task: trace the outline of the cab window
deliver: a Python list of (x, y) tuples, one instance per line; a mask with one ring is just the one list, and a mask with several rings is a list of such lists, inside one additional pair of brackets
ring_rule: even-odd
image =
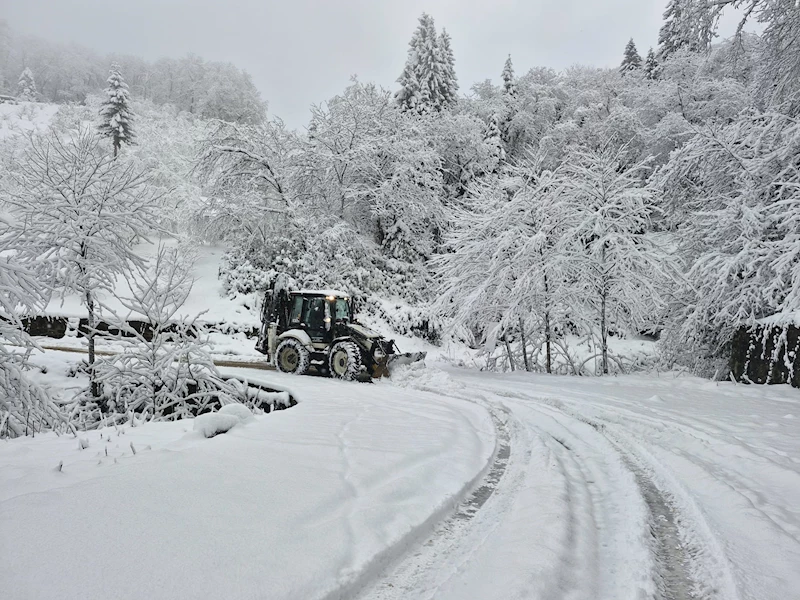
[(293, 300), (292, 307), (289, 320), (290, 323), (295, 324), (300, 322), (301, 318), (303, 303), (303, 298), (300, 296), (296, 296)]
[(303, 322), (307, 325), (309, 329), (316, 330), (324, 328), (324, 298), (309, 298), (306, 305), (306, 310), (304, 315)]
[(347, 300), (343, 298), (338, 298), (335, 300), (334, 315), (334, 321), (345, 320), (350, 320), (350, 313), (349, 304)]

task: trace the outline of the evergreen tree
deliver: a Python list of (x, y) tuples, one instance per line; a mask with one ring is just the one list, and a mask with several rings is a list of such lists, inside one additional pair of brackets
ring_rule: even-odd
[(647, 79), (656, 79), (658, 74), (658, 68), (659, 66), (653, 48), (651, 47), (648, 52), (644, 65), (644, 69)]
[(517, 94), (515, 76), (510, 53), (504, 65), (503, 73), (502, 71), (503, 89), (504, 93), (513, 96)]
[(135, 137), (132, 126), (133, 116), (130, 107), (128, 87), (121, 74), (118, 65), (113, 64), (107, 81), (108, 85), (105, 91), (106, 97), (100, 108), (100, 122), (98, 129), (101, 135), (111, 138), (113, 146), (113, 157), (117, 156), (122, 143), (132, 144)]
[(505, 160), (505, 151), (503, 147), (503, 141), (500, 126), (500, 120), (496, 114), (492, 114), (484, 132), (484, 140), (490, 149), (492, 160), (492, 171), (496, 172), (500, 163)]
[(712, 9), (705, 0), (670, 0), (664, 14), (664, 22), (659, 34), (659, 48), (658, 59), (663, 61), (679, 49), (687, 49), (693, 52), (702, 52), (709, 48), (714, 32), (714, 18)]
[(622, 74), (631, 71), (641, 69), (643, 62), (641, 57), (638, 52), (633, 39), (631, 38), (625, 47), (623, 60), (619, 69)]
[(428, 114), (440, 110), (446, 106), (451, 94), (451, 87), (447, 80), (447, 67), (446, 60), (442, 53), (432, 17), (425, 13), (419, 18), (420, 23), (409, 44), (408, 58), (402, 74), (398, 80), (402, 87), (395, 95), (395, 101), (403, 110), (416, 112), (420, 114)]
[(455, 72), (455, 61), (451, 46), (451, 38), (444, 28), (439, 38), (439, 43), (441, 58), (444, 66), (443, 73), (444, 71), (443, 89), (445, 93), (445, 106), (450, 106), (455, 104), (457, 100), (458, 86), (458, 81)]
[(37, 89), (32, 71), (26, 67), (22, 72), (19, 78), (18, 85), (18, 93), (17, 95), (20, 100), (31, 101), (35, 101), (37, 97)]

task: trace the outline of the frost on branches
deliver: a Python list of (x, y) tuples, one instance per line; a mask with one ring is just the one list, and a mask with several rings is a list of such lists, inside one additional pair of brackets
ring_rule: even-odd
[(800, 174), (797, 157), (800, 152), (800, 123), (779, 113), (750, 113), (732, 124), (702, 132), (678, 151), (664, 172), (661, 184), (668, 200), (685, 215), (678, 230), (681, 251), (689, 266), (674, 337), (686, 347), (698, 350), (700, 356), (719, 357), (738, 327), (756, 325), (759, 320), (777, 314), (788, 314), (800, 309)]
[(121, 74), (118, 65), (114, 64), (111, 68), (110, 76), (107, 81), (108, 85), (105, 91), (106, 98), (101, 105), (99, 113), (100, 122), (97, 129), (101, 135), (110, 139), (113, 147), (113, 156), (116, 157), (122, 144), (133, 144), (135, 137), (133, 130), (133, 115), (130, 108), (130, 101), (128, 87)]
[[(120, 324), (128, 335), (123, 352), (103, 362), (98, 368), (98, 378), (108, 403), (108, 419), (126, 420), (133, 413), (141, 420), (169, 420), (190, 418), (228, 401), (228, 393), (234, 393), (222, 380), (204, 343), (198, 337), (197, 316), (190, 318), (179, 313), (192, 287), (192, 261), (184, 252), (161, 246), (151, 265), (135, 267), (123, 273), (131, 294), (118, 299), (129, 312)], [(148, 330), (140, 330), (124, 323), (139, 319), (149, 325)], [(99, 420), (99, 415), (85, 415), (85, 420), (92, 422)]]
[(8, 240), (6, 247), (23, 262), (37, 265), (41, 277), (62, 294), (77, 292), (87, 312), (88, 324), (90, 394), (94, 401), (100, 401), (100, 387), (94, 375), (96, 326), (103, 306), (103, 292), (112, 293), (117, 275), (134, 266), (144, 264), (132, 247), (146, 235), (158, 231), (157, 213), (162, 195), (151, 187), (147, 175), (128, 162), (111, 158), (100, 146), (100, 138), (92, 131), (85, 128), (62, 137), (53, 130), (43, 135), (31, 134), (15, 169), (9, 176), (5, 186), (6, 200), (14, 220), (7, 228)]
[[(67, 421), (45, 391), (28, 377), (27, 371), (31, 368), (28, 364), (32, 343), (22, 327), (21, 316), (27, 312), (43, 309), (49, 291), (29, 265), (21, 264), (13, 253), (5, 253), (0, 259), (0, 438), (19, 437), (50, 429), (60, 429), (65, 427)], [(6, 220), (0, 218), (0, 245), (5, 248), (15, 235), (14, 230)]]

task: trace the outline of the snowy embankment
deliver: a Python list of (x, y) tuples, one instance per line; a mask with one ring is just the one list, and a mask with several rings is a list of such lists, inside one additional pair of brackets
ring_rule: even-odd
[(429, 525), (448, 513), (484, 472), (495, 449), (494, 431), (488, 414), (476, 404), (383, 383), (368, 385), (317, 378), (229, 370), (290, 389), (300, 401), (297, 407), (263, 416), (208, 440), (193, 430), (192, 420), (86, 432), (76, 437), (50, 434), (0, 443), (0, 556), (4, 565), (3, 596), (10, 598), (235, 598), (308, 599), (333, 597), (354, 587), (406, 545), (426, 535)]

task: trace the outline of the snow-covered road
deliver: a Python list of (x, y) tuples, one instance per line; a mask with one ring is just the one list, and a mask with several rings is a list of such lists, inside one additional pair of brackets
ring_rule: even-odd
[(595, 598), (690, 598), (771, 599), (800, 598), (800, 399), (797, 390), (712, 383), (692, 378), (623, 377), (598, 380), (526, 375), (496, 375), (451, 369), (449, 378), (430, 370), (409, 378), (408, 384), (471, 399), (508, 415), (510, 462), (492, 498), (455, 540), (449, 539), (447, 526), (433, 535), (425, 547), (386, 573), (363, 596), (367, 598)]
[(80, 451), (75, 438), (48, 436), (0, 443), (0, 558), (5, 566), (3, 588), (10, 598), (115, 598), (424, 599), (550, 598), (587, 599), (691, 598), (769, 600), (800, 598), (800, 393), (792, 388), (718, 384), (690, 378), (644, 376), (592, 379), (521, 374), (501, 375), (437, 367), (402, 371), (391, 381), (368, 385), (242, 369), (227, 371), (292, 390), (301, 404), (209, 440), (194, 434), (186, 421), (88, 433), (89, 448)]

